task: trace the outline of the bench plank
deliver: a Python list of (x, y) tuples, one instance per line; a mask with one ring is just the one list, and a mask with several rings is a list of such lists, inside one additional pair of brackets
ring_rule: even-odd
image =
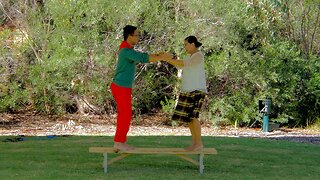
[(116, 152), (118, 151), (114, 148), (110, 147), (90, 147), (89, 150), (89, 152), (94, 153), (117, 153), (136, 154), (217, 154), (217, 152), (215, 148), (204, 148), (203, 150), (199, 151), (187, 151), (182, 148), (135, 148), (134, 150), (128, 151), (122, 151)]
[[(203, 159), (205, 154), (217, 154), (217, 152), (215, 148), (205, 148), (199, 151), (189, 151), (185, 150), (182, 148), (135, 148), (134, 150), (126, 151), (120, 151), (112, 147), (90, 147), (89, 150), (90, 153), (102, 153), (104, 157), (103, 168), (104, 166), (104, 172), (107, 173), (108, 165), (109, 165), (126, 157), (130, 155), (131, 154), (169, 154), (176, 155), (184, 160), (185, 160), (199, 167), (199, 173), (203, 173), (204, 168)], [(115, 153), (119, 155), (120, 156), (115, 157), (108, 161), (108, 153)], [(186, 155), (198, 155), (198, 161), (194, 160)]]

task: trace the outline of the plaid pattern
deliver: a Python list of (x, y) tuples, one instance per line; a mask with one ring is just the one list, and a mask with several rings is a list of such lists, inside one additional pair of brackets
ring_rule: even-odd
[(201, 109), (204, 99), (206, 94), (204, 92), (196, 90), (197, 91), (188, 92), (184, 93), (180, 93), (177, 106), (176, 107), (174, 113), (172, 117), (172, 120), (176, 121), (191, 122), (191, 119), (195, 119), (199, 118), (199, 113)]

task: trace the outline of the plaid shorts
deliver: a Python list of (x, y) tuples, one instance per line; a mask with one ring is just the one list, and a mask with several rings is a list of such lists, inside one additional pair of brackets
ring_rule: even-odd
[(180, 93), (177, 106), (176, 107), (174, 113), (172, 117), (172, 120), (176, 121), (191, 122), (191, 119), (195, 119), (199, 118), (199, 113), (201, 109), (202, 105), (206, 95), (207, 94), (201, 91), (197, 90), (195, 91), (183, 93)]

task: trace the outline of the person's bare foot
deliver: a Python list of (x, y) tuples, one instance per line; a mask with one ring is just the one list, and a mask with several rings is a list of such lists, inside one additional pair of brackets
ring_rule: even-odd
[(197, 144), (190, 146), (184, 149), (187, 151), (201, 151), (203, 149), (203, 145), (202, 144), (198, 145)]
[(118, 151), (130, 151), (135, 149), (135, 148), (125, 143), (123, 143), (115, 142), (113, 147)]

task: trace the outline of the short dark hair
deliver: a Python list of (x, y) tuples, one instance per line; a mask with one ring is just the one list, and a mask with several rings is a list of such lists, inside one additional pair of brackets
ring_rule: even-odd
[(128, 36), (134, 34), (134, 32), (137, 28), (137, 27), (130, 25), (126, 25), (123, 29), (123, 36), (124, 40), (127, 40)]
[(194, 43), (196, 47), (199, 47), (203, 44), (199, 42), (195, 36), (189, 36), (185, 38), (186, 41), (191, 44), (192, 43)]

